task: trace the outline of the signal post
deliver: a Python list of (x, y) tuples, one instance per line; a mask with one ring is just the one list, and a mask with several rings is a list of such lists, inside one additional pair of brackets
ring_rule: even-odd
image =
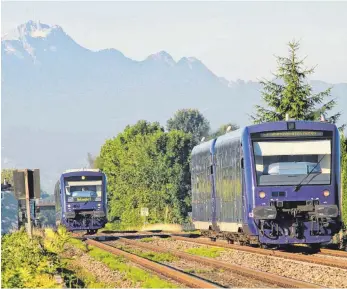
[(26, 213), (27, 223), (27, 231), (30, 238), (32, 237), (32, 224), (31, 219), (30, 200), (40, 197), (40, 173), (39, 169), (29, 170), (31, 169), (26, 169), (22, 170), (15, 170), (13, 173), (14, 190), (15, 196), (18, 200), (25, 200)]

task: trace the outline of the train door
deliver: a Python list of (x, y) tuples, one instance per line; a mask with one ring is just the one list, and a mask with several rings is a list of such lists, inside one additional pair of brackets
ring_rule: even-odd
[(247, 220), (247, 205), (246, 194), (245, 181), (245, 177), (244, 160), (244, 156), (243, 152), (242, 143), (241, 144), (240, 154), (241, 176), (241, 185), (242, 193), (242, 206), (243, 220)]
[(210, 163), (209, 170), (211, 185), (211, 213), (212, 229), (217, 231), (218, 229), (217, 218), (217, 214), (219, 214), (220, 209), (220, 202), (219, 197), (217, 200), (216, 189), (216, 178), (215, 180), (216, 174), (215, 176), (216, 168), (216, 161), (215, 148), (215, 144), (217, 139), (214, 139), (211, 144), (210, 153)]

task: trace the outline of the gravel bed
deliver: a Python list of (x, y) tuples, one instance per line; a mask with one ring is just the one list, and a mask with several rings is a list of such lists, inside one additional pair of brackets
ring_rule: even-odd
[[(256, 280), (242, 276), (237, 274), (223, 269), (219, 269), (197, 262), (180, 258), (176, 258), (178, 259), (171, 262), (166, 261), (160, 262), (163, 264), (168, 265), (175, 268), (180, 270), (194, 275), (213, 282), (228, 288), (232, 287), (251, 288), (276, 288), (277, 286), (275, 285)], [(122, 249), (128, 251), (127, 249), (134, 249), (135, 247), (117, 242), (107, 242), (108, 244)], [(151, 252), (153, 251), (139, 248), (135, 249), (142, 252)]]
[[(214, 259), (229, 263), (243, 266), (254, 269), (279, 275), (290, 278), (312, 283), (326, 287), (347, 288), (347, 270), (292, 260), (281, 258), (250, 253), (236, 250), (223, 248), (225, 250), (220, 253), (220, 256)], [(184, 250), (192, 248), (207, 248), (210, 246), (191, 243), (179, 240), (155, 238), (148, 244), (151, 244), (173, 250)]]
[(98, 281), (105, 283), (111, 287), (130, 288), (134, 287), (139, 288), (141, 287), (140, 284), (132, 284), (131, 281), (126, 279), (124, 273), (110, 269), (108, 266), (101, 262), (96, 260), (87, 254), (80, 250), (74, 247), (69, 246), (67, 251), (64, 253), (64, 257), (72, 258), (74, 264), (85, 269), (93, 274)]
[[(77, 261), (78, 259), (78, 264), (86, 270), (92, 272), (97, 279), (102, 282), (111, 285), (109, 288), (142, 288), (142, 283), (140, 282), (135, 283), (130, 280), (128, 280), (124, 273), (117, 270), (113, 270), (106, 265), (102, 262), (96, 260), (88, 254), (74, 247), (69, 245), (69, 250), (65, 254), (66, 257), (72, 258)], [(136, 267), (145, 271), (149, 273), (154, 276), (158, 275), (157, 274), (140, 265), (127, 260), (126, 263), (129, 267)], [(185, 288), (185, 286), (174, 280), (162, 275), (157, 276), (162, 280), (169, 282), (174, 285), (178, 288)], [(106, 244), (109, 242), (105, 242)]]

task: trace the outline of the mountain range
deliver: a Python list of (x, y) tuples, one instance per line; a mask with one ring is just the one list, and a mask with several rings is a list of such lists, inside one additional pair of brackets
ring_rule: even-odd
[[(63, 170), (87, 165), (87, 151), (97, 154), (105, 139), (117, 135), (126, 125), (135, 123), (139, 120), (158, 121), (163, 125), (180, 108), (198, 108), (210, 122), (212, 128), (216, 128), (225, 123), (232, 122), (243, 126), (251, 123), (249, 115), (254, 113), (254, 105), (260, 104), (260, 86), (258, 82), (238, 80), (230, 81), (213, 73), (199, 60), (193, 57), (184, 57), (176, 62), (167, 52), (163, 51), (150, 55), (142, 61), (132, 60), (116, 49), (106, 49), (98, 51), (92, 51), (78, 44), (57, 25), (53, 26), (30, 20), (2, 36), (2, 167), (19, 167), (40, 168), (43, 187), (50, 191)], [(333, 84), (332, 96), (339, 102), (336, 111), (346, 112), (342, 115), (341, 123), (347, 123), (347, 83)], [(314, 90), (320, 91), (332, 85), (323, 81), (311, 81)]]

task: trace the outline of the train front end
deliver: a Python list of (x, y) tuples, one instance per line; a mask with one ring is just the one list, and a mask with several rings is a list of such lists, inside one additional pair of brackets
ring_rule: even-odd
[(107, 222), (107, 206), (106, 183), (106, 178), (104, 174), (97, 170), (85, 170), (81, 171), (75, 171), (64, 173), (61, 177), (60, 184), (61, 182), (62, 210), (62, 223), (71, 231), (86, 230), (90, 233), (96, 233), (98, 229), (103, 228)]
[(244, 149), (249, 156), (248, 161), (245, 158), (247, 187), (246, 193), (249, 203), (248, 214), (248, 224), (251, 230), (258, 236), (260, 243), (267, 244), (291, 244), (295, 243), (320, 244), (329, 242), (334, 234), (341, 228), (340, 203), (340, 153), (339, 134), (335, 125), (323, 122), (290, 121), (284, 122), (265, 123), (248, 127), (243, 141), (249, 144)]

